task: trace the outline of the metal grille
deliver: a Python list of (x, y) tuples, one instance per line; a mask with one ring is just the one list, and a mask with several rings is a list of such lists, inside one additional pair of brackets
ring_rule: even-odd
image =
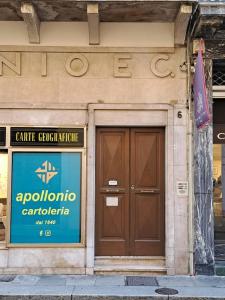
[(216, 86), (224, 86), (225, 84), (225, 60), (215, 60), (213, 63), (213, 79), (212, 77), (213, 85)]
[(10, 282), (14, 280), (16, 276), (14, 275), (0, 275), (0, 282)]
[(225, 85), (225, 70), (224, 72), (218, 71), (216, 72), (214, 72), (213, 75), (213, 85), (219, 86), (224, 85)]
[(126, 279), (126, 286), (158, 286), (158, 283), (156, 277), (151, 277), (135, 276), (127, 276)]
[(166, 295), (173, 295), (178, 294), (178, 290), (170, 288), (158, 288), (160, 289), (156, 289), (155, 292), (159, 294)]

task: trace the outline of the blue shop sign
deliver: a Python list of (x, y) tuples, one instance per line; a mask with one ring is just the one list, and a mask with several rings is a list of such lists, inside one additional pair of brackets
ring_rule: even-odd
[(81, 166), (82, 152), (12, 152), (12, 179), (11, 202), (10, 235), (10, 243), (15, 244), (41, 244), (64, 243), (81, 243)]

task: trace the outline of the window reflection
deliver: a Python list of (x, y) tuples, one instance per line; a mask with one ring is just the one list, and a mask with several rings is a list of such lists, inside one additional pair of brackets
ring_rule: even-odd
[(214, 215), (217, 216), (222, 216), (222, 184), (221, 177), (222, 179), (221, 172), (221, 151), (222, 145), (218, 144), (214, 144), (214, 151), (213, 174), (213, 183), (214, 191), (213, 189), (214, 195)]

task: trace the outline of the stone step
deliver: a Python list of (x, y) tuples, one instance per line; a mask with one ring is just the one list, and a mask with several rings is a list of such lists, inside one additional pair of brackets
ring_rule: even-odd
[(154, 266), (161, 267), (165, 267), (165, 257), (157, 256), (150, 256), (146, 257), (134, 256), (136, 257), (128, 256), (99, 256), (95, 258), (95, 265), (97, 266), (101, 266), (114, 265), (123, 266), (128, 265), (126, 266), (132, 265), (145, 266), (149, 266), (153, 267)]
[(114, 274), (121, 275), (161, 275), (166, 274), (166, 268), (162, 266), (140, 265), (126, 265), (128, 264), (122, 265), (115, 264), (113, 265), (101, 265), (103, 266), (98, 265), (94, 267), (94, 273), (100, 275), (116, 275)]

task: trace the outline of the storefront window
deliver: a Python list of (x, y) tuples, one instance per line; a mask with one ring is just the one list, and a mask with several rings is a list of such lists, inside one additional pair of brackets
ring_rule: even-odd
[(215, 226), (214, 224), (215, 236), (215, 254), (217, 259), (225, 259), (225, 202), (225, 144), (214, 144), (214, 152), (213, 159), (214, 157), (213, 174), (213, 184), (214, 188), (213, 192), (214, 196), (214, 218)]
[(0, 242), (5, 241), (5, 237), (6, 219), (6, 213), (7, 195), (7, 190), (8, 170), (8, 155), (7, 151), (1, 150), (0, 151)]
[(10, 226), (10, 238), (9, 243), (14, 244), (35, 244), (44, 245), (48, 244), (81, 243), (81, 182), (82, 156), (82, 152), (46, 152), (22, 152), (12, 151), (11, 203)]
[(224, 119), (225, 99), (221, 98), (222, 99), (214, 99), (213, 108), (213, 164), (213, 194), (214, 200), (213, 204), (214, 212), (214, 226), (215, 248), (215, 257), (216, 261), (225, 261), (225, 126)]
[(215, 217), (222, 217), (224, 213), (223, 205), (222, 188), (222, 145), (216, 144), (214, 146), (214, 158), (213, 177), (213, 183), (214, 191), (213, 189), (214, 195), (214, 213)]

